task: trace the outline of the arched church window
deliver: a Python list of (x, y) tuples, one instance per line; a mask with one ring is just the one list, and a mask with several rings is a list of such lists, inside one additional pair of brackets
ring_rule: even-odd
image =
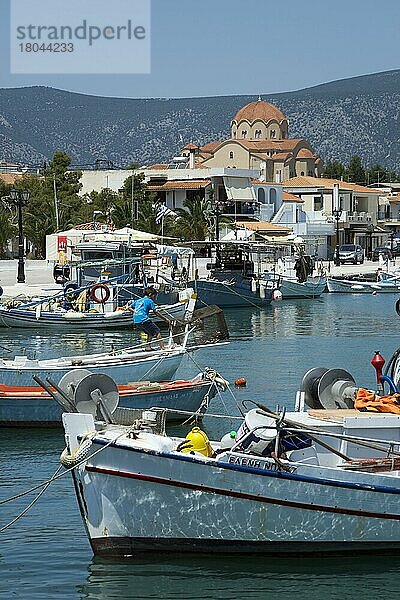
[(264, 188), (259, 188), (258, 191), (258, 202), (263, 203), (265, 203), (265, 192)]
[(229, 154), (229, 158), (232, 159), (234, 158), (234, 153), (231, 151)]
[(261, 137), (261, 132), (262, 134), (261, 130), (255, 130), (255, 139), (260, 139)]
[(271, 139), (275, 139), (276, 135), (276, 130), (271, 130), (270, 133), (270, 137)]
[(241, 134), (242, 136), (242, 138), (246, 138), (247, 136), (247, 130), (242, 130)]

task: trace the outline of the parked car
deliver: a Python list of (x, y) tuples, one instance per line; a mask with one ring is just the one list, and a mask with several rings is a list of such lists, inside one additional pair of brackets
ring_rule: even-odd
[(339, 246), (338, 252), (339, 256), (339, 260), (340, 264), (347, 263), (345, 262), (350, 262), (354, 264), (360, 263), (361, 265), (364, 261), (364, 251), (361, 246), (353, 244), (346, 244)]
[(386, 246), (377, 246), (372, 252), (371, 260), (376, 261), (378, 260), (380, 255), (381, 255), (385, 258), (391, 260), (393, 256), (391, 249)]

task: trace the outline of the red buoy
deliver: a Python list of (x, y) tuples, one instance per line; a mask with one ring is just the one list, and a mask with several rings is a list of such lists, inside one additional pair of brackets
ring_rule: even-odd
[(245, 387), (247, 385), (247, 381), (244, 377), (236, 379), (234, 383), (236, 387)]
[(373, 366), (376, 371), (377, 384), (378, 382), (379, 384), (381, 380), (383, 367), (386, 361), (385, 360), (381, 355), (379, 351), (376, 351), (371, 361), (371, 365)]

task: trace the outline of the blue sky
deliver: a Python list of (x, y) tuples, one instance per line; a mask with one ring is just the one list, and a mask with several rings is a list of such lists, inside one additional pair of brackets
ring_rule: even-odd
[[(180, 97), (237, 94), (259, 94), (294, 90), (333, 80), (381, 71), (400, 68), (400, 2), (396, 0), (307, 0), (301, 1), (253, 0), (152, 0), (152, 66), (150, 75), (11, 75), (9, 67), (9, 33), (8, 0), (0, 0), (0, 87), (15, 87), (29, 85), (44, 85), (96, 95), (135, 97)], [(112, 1), (98, 0), (99, 4), (112, 6)]]

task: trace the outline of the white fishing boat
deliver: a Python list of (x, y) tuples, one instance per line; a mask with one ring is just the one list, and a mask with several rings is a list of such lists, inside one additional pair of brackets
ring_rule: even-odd
[[(0, 326), (11, 328), (46, 329), (52, 329), (73, 331), (100, 329), (98, 330), (134, 327), (131, 311), (120, 309), (109, 310), (107, 306), (96, 310), (85, 311), (75, 310), (66, 310), (59, 308), (52, 310), (46, 310), (42, 302), (35, 305), (26, 308), (22, 307), (15, 308), (7, 306), (0, 306)], [(171, 321), (184, 321), (189, 301), (185, 300), (174, 304), (157, 307), (159, 312)], [(165, 321), (155, 316), (153, 320), (160, 325), (165, 325)]]
[(382, 293), (400, 293), (400, 281), (398, 278), (373, 281), (356, 280), (348, 278), (336, 277), (327, 277), (327, 287), (329, 292), (334, 293), (367, 293), (371, 294)]
[(326, 289), (327, 280), (322, 267), (313, 268), (313, 263), (310, 257), (300, 253), (298, 256), (293, 255), (280, 257), (273, 269), (263, 274), (267, 281), (273, 276), (279, 275), (280, 279), (280, 290), (283, 300), (290, 299), (311, 299), (319, 297)]
[(0, 383), (9, 386), (30, 386), (34, 375), (44, 380), (50, 378), (57, 383), (69, 371), (85, 368), (95, 373), (103, 373), (111, 375), (118, 384), (126, 384), (130, 382), (149, 379), (153, 381), (166, 381), (172, 379), (187, 351), (186, 347), (187, 337), (182, 345), (178, 345), (174, 347), (168, 347), (164, 350), (153, 350), (147, 351), (137, 346), (129, 348), (102, 353), (76, 356), (66, 356), (49, 359), (35, 359), (24, 356), (16, 356), (12, 359), (0, 359)]
[(145, 551), (181, 552), (185, 551), (270, 553), (275, 554), (394, 551), (400, 549), (400, 414), (363, 413), (347, 408), (325, 410), (323, 404), (336, 406), (354, 396), (354, 379), (338, 370), (320, 369), (305, 375), (299, 397), (323, 402), (318, 416), (302, 410), (278, 415), (259, 404), (244, 416), (236, 433), (228, 433), (219, 441), (210, 441), (204, 432), (195, 427), (184, 439), (166, 435), (161, 411), (146, 411), (141, 415), (125, 413), (125, 425), (121, 425), (114, 406), (106, 406), (100, 397), (76, 406), (82, 413), (63, 413), (67, 447), (61, 457), (62, 463), (72, 471), (75, 490), (87, 533), (94, 553), (107, 556), (121, 555), (128, 556)]
[(280, 290), (282, 294), (282, 299), (311, 299), (320, 297), (322, 293), (326, 290), (327, 280), (325, 276), (322, 275), (313, 277), (314, 276), (307, 277), (306, 281), (300, 283), (297, 279), (282, 276), (281, 281), (281, 285)]

